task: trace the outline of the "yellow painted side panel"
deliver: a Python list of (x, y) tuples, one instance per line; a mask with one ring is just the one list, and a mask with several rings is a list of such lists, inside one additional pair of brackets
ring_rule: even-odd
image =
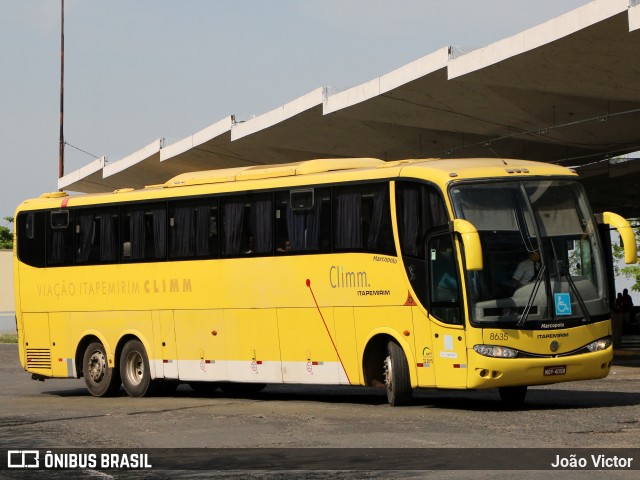
[(154, 337), (154, 352), (157, 352), (158, 358), (149, 357), (150, 361), (154, 360), (157, 362), (156, 375), (160, 377), (175, 379), (179, 378), (179, 372), (177, 359), (178, 357), (176, 339), (176, 332), (174, 322), (174, 312), (169, 310), (152, 311)]
[(364, 345), (358, 345), (356, 340), (354, 310), (352, 307), (334, 308), (335, 332), (335, 341), (341, 358), (342, 364), (347, 374), (350, 384), (364, 385), (364, 381), (362, 374), (361, 364), (360, 359), (364, 349)]
[(49, 324), (51, 349), (52, 367), (51, 374), (55, 377), (76, 377), (72, 367), (74, 364), (74, 355), (70, 355), (71, 352), (75, 352), (75, 345), (72, 345), (71, 339), (69, 333), (69, 315), (66, 313), (51, 313), (49, 316)]
[(423, 387), (434, 387), (436, 384), (436, 380), (433, 349), (433, 337), (431, 331), (431, 324), (428, 318), (419, 307), (413, 305), (412, 309), (413, 317), (414, 333), (413, 337), (416, 354), (416, 359), (418, 386)]
[(277, 315), (275, 309), (238, 309), (236, 310), (224, 310), (224, 330), (228, 347), (228, 360), (232, 362), (229, 374), (231, 378), (240, 381), (282, 381)]
[[(177, 350), (173, 359), (179, 359), (182, 366), (180, 373), (181, 378), (201, 381), (210, 380), (228, 380), (228, 374), (223, 361), (233, 358), (229, 351), (231, 350), (229, 330), (226, 326), (223, 311), (219, 310), (200, 310), (194, 311), (180, 310), (175, 312), (175, 331), (177, 342)], [(193, 368), (185, 368), (190, 362)], [(197, 363), (197, 367), (193, 367), (193, 362)], [(245, 351), (245, 361), (248, 354)], [(249, 349), (255, 349), (255, 346)]]
[(281, 348), (282, 361), (298, 361), (302, 360), (335, 362), (338, 358), (333, 343), (336, 337), (333, 308), (314, 309), (290, 309), (280, 308), (278, 312), (278, 320)]
[[(349, 309), (342, 309), (336, 318), (333, 308), (278, 309), (278, 320), (283, 368), (283, 381), (288, 382), (316, 383), (318, 378), (322, 378), (324, 382), (341, 383), (341, 368), (347, 370), (348, 366), (344, 364), (345, 358), (351, 362), (351, 375), (347, 373), (350, 381), (352, 375), (356, 374), (354, 359), (355, 345), (352, 340), (348, 341), (349, 335), (353, 333), (353, 316)], [(341, 326), (336, 326), (339, 321)]]
[(467, 349), (465, 337), (465, 330), (460, 326), (448, 325), (433, 321), (431, 327), (433, 339), (433, 346), (432, 346), (435, 369), (436, 381), (436, 386), (440, 388), (466, 388), (468, 371), (467, 358)]

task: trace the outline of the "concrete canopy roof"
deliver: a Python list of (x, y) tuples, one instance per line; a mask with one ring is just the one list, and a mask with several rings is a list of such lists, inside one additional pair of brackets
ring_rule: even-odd
[[(640, 150), (640, 11), (637, 0), (597, 0), (545, 23), (470, 53), (460, 54), (449, 46), (363, 84), (332, 95), (324, 86), (247, 122), (238, 122), (231, 115), (186, 138), (167, 146), (160, 140), (116, 162), (108, 163), (102, 158), (58, 180), (59, 188), (83, 192), (94, 192), (162, 183), (183, 172), (260, 164), (286, 163), (316, 158), (373, 157), (387, 160), (434, 157), (495, 157), (532, 159), (585, 168), (594, 188), (606, 182), (612, 170), (607, 158)], [(619, 214), (640, 215), (640, 198), (628, 198), (617, 203)], [(624, 172), (640, 170), (630, 161)], [(600, 202), (606, 209), (607, 199)]]

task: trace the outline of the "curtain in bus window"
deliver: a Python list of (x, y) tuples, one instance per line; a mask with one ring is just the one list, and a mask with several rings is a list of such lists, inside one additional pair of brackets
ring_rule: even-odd
[(383, 221), (385, 210), (386, 190), (381, 189), (375, 192), (374, 197), (372, 215), (368, 238), (367, 241), (367, 249), (378, 250), (383, 226)]
[(402, 249), (405, 255), (418, 256), (418, 245), (417, 245), (419, 230), (419, 191), (414, 188), (405, 188), (401, 189), (401, 198), (402, 204), (401, 208), (402, 224)]
[(341, 249), (347, 249), (352, 248), (357, 249), (362, 248), (361, 215), (362, 204), (360, 192), (339, 192), (337, 196), (336, 221), (336, 248)]
[(100, 261), (114, 261), (116, 258), (116, 242), (113, 217), (109, 212), (104, 214), (100, 215)]
[(428, 226), (427, 231), (432, 228), (440, 226), (447, 225), (448, 221), (447, 215), (443, 201), (441, 196), (437, 192), (430, 190), (428, 193), (429, 198), (430, 210), (432, 224)]
[(153, 217), (154, 258), (162, 258), (166, 257), (166, 244), (167, 240), (166, 235), (166, 208), (157, 208), (152, 211)]
[(287, 204), (287, 231), (292, 251), (301, 251), (305, 250), (305, 223), (306, 211), (293, 211), (290, 204)]
[(577, 235), (582, 235), (584, 232), (581, 223), (581, 216), (577, 209), (577, 202), (572, 190), (564, 186), (549, 188), (543, 183), (531, 196), (534, 209), (537, 212), (540, 219), (542, 234), (546, 236)]
[(193, 226), (192, 228), (193, 211), (193, 207), (176, 207), (173, 212), (174, 224), (172, 235), (173, 242), (171, 248), (171, 257), (189, 257), (193, 255), (193, 247), (192, 236)]
[(271, 199), (260, 199), (252, 202), (251, 211), (251, 228), (253, 236), (254, 246), (254, 252), (259, 254), (264, 253), (271, 253), (273, 249), (272, 244), (273, 239), (272, 228), (272, 219), (273, 215)]
[(145, 213), (143, 209), (132, 209), (130, 212), (130, 216), (129, 220), (130, 224), (130, 255), (131, 259), (143, 259), (145, 254)]
[(516, 218), (516, 208), (513, 188), (509, 188), (493, 186), (483, 186), (465, 190), (461, 200), (462, 211), (464, 212), (464, 218), (473, 224), (479, 230), (498, 230), (515, 231), (519, 229)]
[(239, 201), (237, 202), (229, 202), (224, 205), (224, 222), (223, 226), (224, 232), (224, 255), (235, 255), (240, 254), (242, 230), (244, 211), (244, 202)]
[(317, 193), (315, 200), (313, 209), (307, 213), (306, 228), (306, 250), (320, 250), (322, 203), (322, 197)]
[(49, 263), (55, 265), (63, 263), (64, 259), (65, 246), (64, 243), (64, 231), (60, 229), (56, 229), (52, 231), (52, 241), (50, 253), (49, 258)]
[(79, 216), (77, 224), (79, 228), (79, 242), (76, 258), (77, 263), (85, 263), (89, 260), (90, 256), (94, 233), (94, 214), (83, 214)]
[(210, 249), (209, 240), (210, 232), (211, 210), (209, 205), (205, 204), (195, 207), (197, 208), (196, 229), (196, 240), (195, 245), (196, 251), (196, 255), (200, 257), (210, 255)]

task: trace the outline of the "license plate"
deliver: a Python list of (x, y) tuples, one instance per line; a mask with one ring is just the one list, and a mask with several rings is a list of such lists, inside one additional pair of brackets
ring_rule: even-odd
[(566, 366), (546, 366), (548, 367), (544, 367), (544, 376), (566, 375)]

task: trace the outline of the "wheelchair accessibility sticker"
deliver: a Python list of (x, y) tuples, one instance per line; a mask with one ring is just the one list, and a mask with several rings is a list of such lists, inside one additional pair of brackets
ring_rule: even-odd
[(557, 316), (566, 315), (572, 315), (571, 306), (571, 301), (569, 293), (554, 293), (555, 308), (555, 312)]

